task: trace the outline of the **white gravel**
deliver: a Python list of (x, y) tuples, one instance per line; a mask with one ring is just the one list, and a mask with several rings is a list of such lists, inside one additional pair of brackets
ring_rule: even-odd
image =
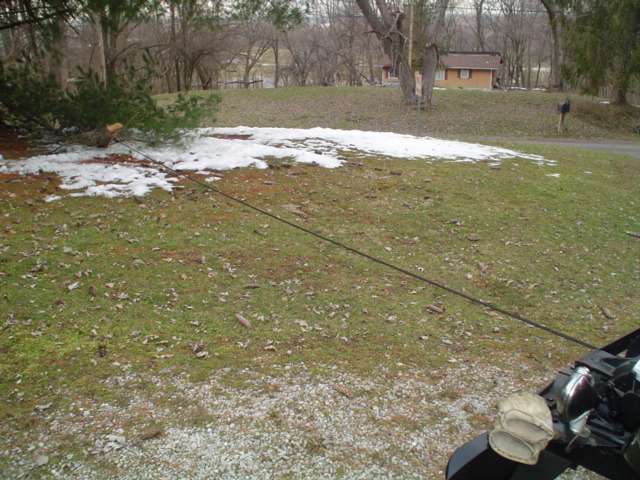
[[(126, 405), (96, 404), (85, 398), (73, 402), (66, 412), (49, 407), (33, 414), (38, 420), (29, 434), (18, 439), (9, 422), (2, 427), (0, 445), (0, 478), (138, 479), (209, 479), (226, 480), (253, 479), (443, 479), (447, 459), (455, 449), (490, 426), (497, 400), (509, 393), (542, 385), (546, 379), (523, 379), (497, 368), (479, 370), (462, 362), (447, 370), (425, 372), (409, 371), (391, 373), (382, 369), (365, 377), (343, 372), (337, 367), (307, 367), (303, 365), (272, 367), (268, 374), (253, 370), (215, 372), (205, 383), (192, 383), (186, 375), (177, 375), (171, 385), (163, 385), (160, 380), (123, 370), (123, 375), (106, 381), (117, 392), (128, 392)], [(563, 479), (601, 478), (584, 472), (564, 474)]]

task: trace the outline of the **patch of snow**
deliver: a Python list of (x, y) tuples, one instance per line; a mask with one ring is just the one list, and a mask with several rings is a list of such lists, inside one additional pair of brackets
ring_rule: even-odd
[[(216, 170), (252, 167), (262, 169), (267, 168), (269, 157), (330, 168), (342, 166), (344, 152), (351, 151), (361, 155), (433, 161), (470, 162), (486, 161), (495, 164), (506, 158), (521, 158), (530, 160), (541, 165), (555, 163), (540, 156), (523, 154), (503, 148), (462, 142), (384, 132), (347, 131), (323, 128), (299, 129), (234, 127), (202, 129), (188, 133), (191, 141), (185, 146), (147, 147), (132, 143), (130, 147), (122, 143), (116, 143), (105, 149), (71, 146), (67, 152), (10, 160), (0, 159), (0, 171), (27, 174), (43, 172), (59, 174), (62, 180), (61, 188), (72, 191), (72, 196), (98, 196), (113, 197), (123, 195), (143, 196), (156, 187), (171, 191), (176, 180), (149, 162), (149, 158), (172, 169), (191, 171), (207, 175)], [(136, 161), (114, 160), (123, 155), (129, 155)], [(218, 177), (209, 177), (206, 181), (213, 181)], [(47, 200), (58, 200), (59, 195)]]

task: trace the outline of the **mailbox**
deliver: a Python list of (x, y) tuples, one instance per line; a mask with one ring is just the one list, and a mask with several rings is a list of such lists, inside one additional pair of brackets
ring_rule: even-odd
[(569, 113), (570, 111), (570, 103), (567, 101), (563, 102), (559, 102), (557, 105), (557, 112), (563, 114)]

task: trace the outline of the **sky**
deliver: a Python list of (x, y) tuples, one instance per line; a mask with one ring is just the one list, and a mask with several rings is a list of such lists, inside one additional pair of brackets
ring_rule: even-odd
[(470, 143), (391, 133), (328, 129), (324, 128), (298, 129), (234, 127), (201, 129), (186, 133), (189, 140), (182, 146), (169, 146), (151, 147), (132, 142), (112, 143), (106, 150), (81, 146), (69, 146), (55, 153), (9, 160), (0, 157), (0, 172), (25, 174), (56, 173), (61, 177), (61, 189), (69, 193), (48, 197), (48, 202), (68, 196), (142, 196), (157, 188), (169, 191), (175, 187), (176, 178), (167, 175), (148, 161), (144, 164), (129, 160), (121, 155), (130, 155), (136, 160), (146, 160), (139, 152), (171, 168), (205, 174), (210, 183), (218, 179), (213, 171), (222, 171), (237, 168), (268, 168), (267, 158), (276, 158), (292, 162), (315, 164), (327, 168), (338, 168), (344, 161), (344, 152), (353, 151), (364, 157), (381, 155), (389, 158), (391, 169), (394, 158), (405, 158), (417, 161), (480, 162), (498, 163), (506, 158), (518, 158), (548, 166), (554, 163), (539, 156), (522, 154), (512, 150)]

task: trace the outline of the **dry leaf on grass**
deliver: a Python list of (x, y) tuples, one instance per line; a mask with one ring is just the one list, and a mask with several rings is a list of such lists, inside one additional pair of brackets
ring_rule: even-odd
[(438, 306), (434, 305), (427, 305), (426, 308), (428, 312), (439, 314), (444, 314), (444, 309)]
[(184, 345), (188, 348), (194, 353), (197, 354), (201, 352), (205, 349), (205, 344), (202, 343), (188, 342)]
[(251, 324), (250, 323), (246, 318), (239, 314), (236, 314), (235, 317), (240, 324), (247, 328), (251, 328)]
[(478, 262), (477, 264), (480, 271), (481, 276), (482, 276), (486, 275), (489, 266), (482, 262)]
[(604, 316), (609, 319), (614, 319), (615, 317), (615, 316), (609, 309), (605, 307), (601, 307), (601, 310)]

